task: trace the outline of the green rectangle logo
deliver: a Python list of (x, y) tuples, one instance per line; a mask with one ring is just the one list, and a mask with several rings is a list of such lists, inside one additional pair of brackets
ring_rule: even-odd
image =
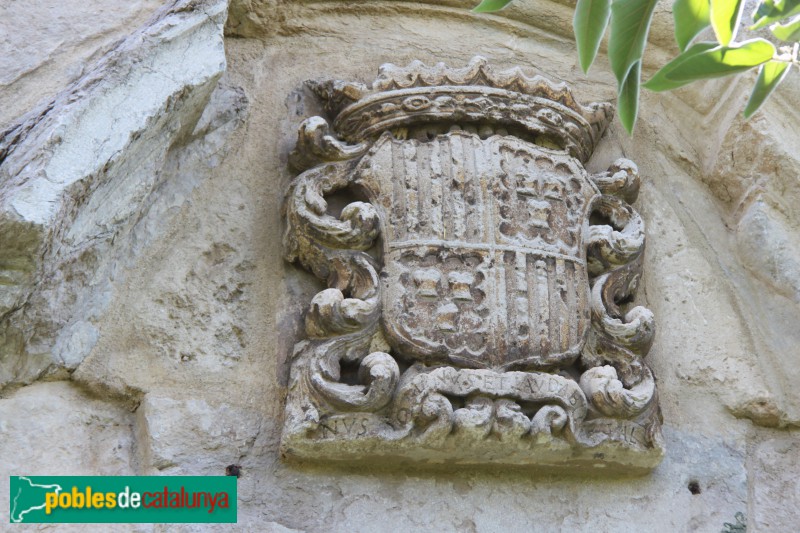
[(10, 476), (10, 523), (235, 523), (237, 519), (237, 478), (232, 476)]

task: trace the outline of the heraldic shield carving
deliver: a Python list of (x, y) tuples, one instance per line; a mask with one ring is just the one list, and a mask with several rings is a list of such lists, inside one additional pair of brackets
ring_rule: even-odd
[[(329, 116), (305, 119), (289, 163), (301, 173), (293, 181), (286, 200), (285, 254), (328, 285), (314, 297), (306, 316), (306, 337), (294, 346), (282, 444), (283, 456), (331, 461), (413, 460), (425, 463), (531, 465), (541, 467), (616, 466), (629, 472), (653, 468), (663, 456), (660, 415), (654, 378), (644, 359), (654, 336), (654, 315), (644, 307), (631, 305), (641, 273), (644, 238), (643, 220), (631, 206), (640, 188), (637, 166), (622, 158), (601, 174), (589, 174), (584, 167), (613, 113), (610, 104), (580, 105), (566, 86), (523, 74), (519, 69), (497, 72), (477, 57), (465, 68), (384, 65), (372, 86), (340, 81), (308, 82)], [(333, 194), (353, 199), (338, 214), (328, 204)]]

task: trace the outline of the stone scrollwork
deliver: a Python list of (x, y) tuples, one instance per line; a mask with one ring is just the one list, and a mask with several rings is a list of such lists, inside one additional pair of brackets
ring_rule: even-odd
[[(625, 158), (614, 162), (607, 172), (591, 175), (584, 168), (613, 113), (609, 104), (580, 105), (567, 87), (518, 70), (498, 71), (477, 57), (465, 68), (384, 65), (372, 86), (340, 81), (310, 82), (328, 116), (304, 120), (289, 164), (299, 172), (286, 197), (285, 257), (317, 276), (326, 286), (312, 298), (305, 320), (305, 339), (294, 345), (282, 445), (285, 457), (347, 461), (407, 459), (428, 463), (527, 465), (545, 467), (615, 466), (628, 472), (654, 468), (663, 454), (655, 379), (645, 360), (656, 329), (651, 311), (632, 304), (641, 275), (645, 239), (644, 222), (632, 206), (641, 184), (637, 166)], [(350, 199), (340, 212), (328, 205), (332, 194)]]

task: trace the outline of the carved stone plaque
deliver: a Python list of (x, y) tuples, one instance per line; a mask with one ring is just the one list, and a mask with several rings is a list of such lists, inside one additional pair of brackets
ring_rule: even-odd
[[(635, 471), (654, 467), (663, 455), (660, 414), (653, 375), (643, 360), (653, 340), (654, 322), (651, 311), (632, 305), (641, 271), (644, 237), (643, 221), (630, 204), (637, 196), (640, 176), (634, 163), (618, 159), (607, 172), (591, 176), (584, 167), (613, 113), (609, 104), (578, 105), (567, 86), (524, 74), (518, 69), (498, 72), (476, 57), (466, 68), (428, 67), (416, 61), (404, 68), (386, 64), (370, 87), (340, 81), (310, 82), (329, 116), (308, 118), (302, 125), (291, 163), (300, 173), (291, 185), (286, 204), (285, 257), (310, 271), (328, 286), (314, 297), (306, 316), (306, 337), (294, 346), (282, 446), (285, 457), (347, 461), (402, 459), (430, 463), (616, 467)], [(334, 213), (327, 200), (333, 195), (350, 199), (340, 213)]]

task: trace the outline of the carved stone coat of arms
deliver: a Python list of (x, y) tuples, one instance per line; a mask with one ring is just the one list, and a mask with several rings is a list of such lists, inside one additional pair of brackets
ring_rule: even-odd
[[(286, 203), (285, 256), (316, 275), (327, 287), (313, 298), (306, 316), (305, 338), (294, 346), (281, 451), (288, 457), (348, 461), (401, 459), (432, 463), (555, 466), (616, 466), (629, 471), (653, 468), (663, 456), (659, 409), (653, 375), (643, 360), (653, 340), (654, 320), (651, 311), (631, 304), (640, 279), (645, 226), (630, 204), (637, 198), (639, 173), (632, 161), (618, 159), (607, 172), (591, 175), (584, 168), (613, 113), (609, 104), (580, 105), (566, 86), (515, 70), (497, 71), (477, 57), (465, 68), (428, 67), (416, 61), (404, 68), (386, 64), (371, 86), (340, 81), (311, 82), (328, 116), (309, 118), (302, 124), (290, 164), (301, 172), (291, 184)], [(333, 195), (350, 199), (339, 213), (328, 202)]]

